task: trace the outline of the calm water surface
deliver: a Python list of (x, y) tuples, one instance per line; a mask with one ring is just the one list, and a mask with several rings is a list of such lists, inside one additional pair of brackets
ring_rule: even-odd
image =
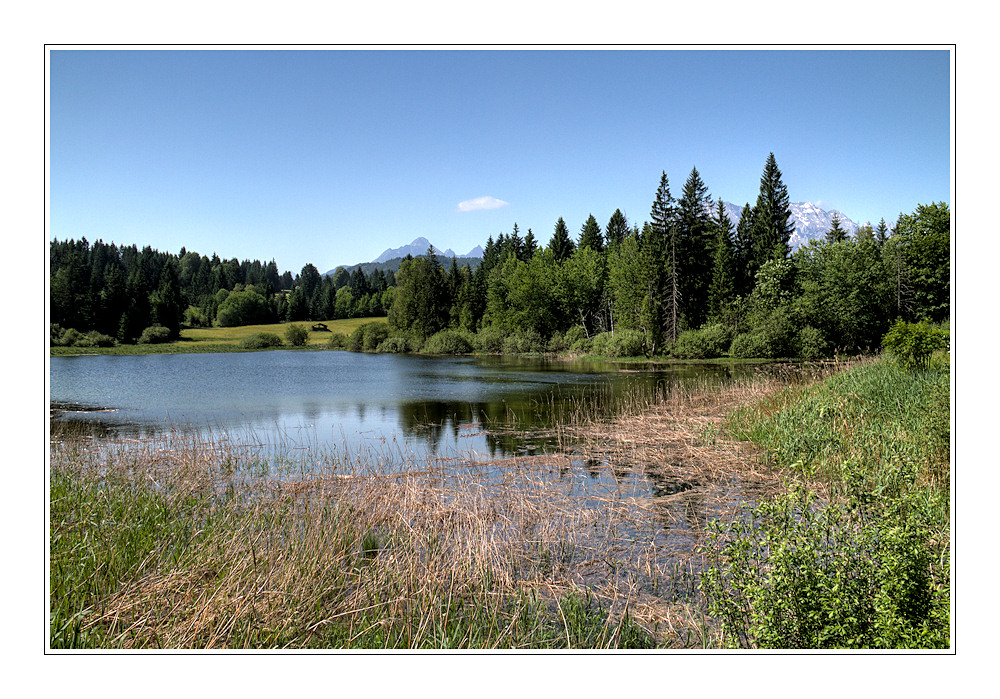
[(565, 410), (589, 397), (602, 396), (607, 403), (629, 391), (652, 391), (679, 381), (728, 381), (735, 369), (726, 365), (684, 365), (634, 370), (623, 364), (492, 357), (439, 358), (407, 355), (382, 355), (341, 352), (271, 351), (252, 353), (52, 357), (50, 361), (50, 393), (54, 423), (77, 423), (100, 429), (150, 435), (167, 429), (229, 435), (284, 445), (336, 445), (354, 448), (367, 444), (393, 442), (406, 451), (441, 457), (484, 458), (544, 452), (553, 446), (548, 429)]

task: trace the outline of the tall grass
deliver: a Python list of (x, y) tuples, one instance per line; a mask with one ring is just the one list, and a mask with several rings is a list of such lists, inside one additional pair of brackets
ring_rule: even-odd
[(55, 648), (471, 648), (648, 647), (657, 641), (628, 608), (628, 598), (610, 597), (577, 585), (571, 572), (573, 555), (589, 551), (588, 532), (607, 528), (607, 513), (594, 513), (560, 492), (560, 487), (525, 470), (484, 481), (476, 471), (448, 476), (432, 469), (395, 472), (371, 463), (297, 478), (240, 480), (233, 475), (250, 470), (239, 453), (192, 442), (143, 443), (101, 449), (65, 440), (52, 445), (50, 474), (50, 644)]

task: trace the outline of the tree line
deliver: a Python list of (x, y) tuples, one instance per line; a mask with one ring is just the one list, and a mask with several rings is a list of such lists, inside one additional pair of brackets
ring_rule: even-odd
[(772, 152), (766, 160), (755, 204), (746, 203), (735, 227), (694, 167), (676, 199), (664, 171), (655, 191), (648, 220), (639, 227), (617, 209), (603, 228), (591, 214), (575, 237), (560, 217), (546, 246), (518, 229), (487, 239), (481, 263), (474, 270), (453, 260), (447, 268), (433, 253), (404, 260), (397, 273), (339, 269), (324, 277), (310, 263), (295, 277), (277, 274), (277, 265), (204, 257), (182, 250), (178, 257), (154, 251), (69, 241), (51, 243), (51, 321), (80, 330), (94, 329), (125, 342), (136, 341), (146, 325), (162, 325), (175, 336), (181, 325), (226, 325), (387, 315), (388, 333), (404, 340), (393, 347), (418, 347), (441, 331), (464, 333), (467, 338), (515, 338), (506, 345), (496, 341), (465, 342), (477, 348), (575, 349), (616, 354), (669, 355), (686, 358), (728, 355), (743, 357), (820, 357), (875, 348), (894, 320), (944, 322), (950, 315), (950, 211), (945, 203), (920, 204), (911, 214), (900, 214), (891, 230), (884, 219), (849, 236), (836, 217), (827, 235), (792, 252), (788, 243), (794, 228), (787, 189)]
[(920, 205), (913, 213), (900, 215), (892, 231), (884, 220), (849, 237), (836, 217), (825, 239), (811, 242), (792, 253), (788, 242), (794, 229), (787, 189), (773, 154), (767, 158), (755, 204), (747, 203), (734, 227), (720, 201), (714, 202), (696, 167), (692, 169), (677, 199), (672, 196), (668, 176), (662, 172), (647, 221), (639, 228), (617, 209), (603, 228), (591, 214), (574, 241), (561, 217), (546, 247), (540, 247), (531, 231), (522, 239), (516, 224), (512, 233), (488, 239), (481, 265), (475, 270), (444, 270), (432, 254), (402, 264), (388, 320), (390, 331), (425, 338), (444, 330), (531, 336), (545, 343), (556, 335), (585, 351), (598, 346), (612, 354), (642, 353), (690, 358), (729, 355), (745, 357), (818, 357), (875, 349), (894, 320), (944, 322), (950, 314), (950, 214), (946, 203)]
[(146, 247), (110, 245), (99, 240), (91, 244), (85, 239), (50, 242), (50, 318), (56, 343), (71, 328), (75, 338), (85, 333), (112, 341), (134, 344), (150, 326), (166, 328), (165, 340), (178, 338), (181, 327), (228, 326), (353, 317), (385, 316), (395, 282), (394, 272), (375, 270), (368, 276), (358, 269), (352, 274), (340, 267), (334, 275), (321, 275), (313, 264), (306, 264), (298, 275), (279, 271), (275, 261), (220, 259), (215, 253), (210, 257), (183, 248), (177, 255)]

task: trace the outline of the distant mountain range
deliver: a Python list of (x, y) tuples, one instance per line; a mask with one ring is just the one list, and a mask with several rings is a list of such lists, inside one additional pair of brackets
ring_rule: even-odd
[(405, 258), (408, 254), (414, 257), (425, 255), (429, 248), (433, 248), (436, 255), (446, 258), (470, 258), (474, 257), (481, 258), (484, 250), (481, 246), (477, 246), (465, 255), (457, 254), (450, 249), (442, 251), (432, 245), (428, 239), (423, 237), (418, 237), (409, 244), (396, 248), (387, 249), (372, 262), (380, 263), (397, 258)]
[[(808, 202), (797, 202), (790, 204), (795, 230), (791, 236), (789, 243), (792, 251), (814, 239), (821, 238), (831, 229), (833, 213), (840, 217), (841, 227), (853, 235), (861, 226), (838, 210), (824, 210), (815, 204)], [(408, 255), (416, 257), (425, 255), (429, 248), (433, 248), (436, 254), (444, 260), (450, 258), (467, 259), (474, 268), (482, 258), (483, 248), (478, 245), (464, 255), (456, 254), (450, 248), (443, 251), (432, 245), (426, 237), (418, 237), (409, 244), (396, 248), (387, 249), (373, 261), (345, 267), (350, 271), (359, 266), (367, 274), (377, 268), (398, 270), (400, 260)], [(735, 227), (741, 216), (743, 207), (723, 200), (724, 210)], [(329, 275), (335, 272), (335, 268), (325, 273)]]
[[(483, 247), (478, 245), (464, 255), (454, 253), (450, 248), (442, 251), (435, 246), (434, 247), (426, 237), (418, 237), (409, 244), (396, 248), (387, 249), (371, 262), (361, 263), (345, 267), (348, 271), (352, 271), (356, 268), (361, 268), (365, 274), (369, 274), (375, 269), (398, 271), (402, 259), (409, 255), (413, 257), (426, 256), (428, 249), (432, 248), (437, 256), (443, 261), (453, 258), (460, 260), (468, 260), (473, 267), (477, 266), (483, 255)], [(331, 276), (338, 268), (334, 268), (324, 273)]]

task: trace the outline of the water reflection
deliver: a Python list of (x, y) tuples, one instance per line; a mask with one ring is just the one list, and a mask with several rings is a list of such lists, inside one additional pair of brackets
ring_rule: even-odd
[(611, 415), (626, 401), (653, 396), (656, 392), (686, 381), (723, 383), (751, 367), (716, 364), (645, 366), (640, 368), (608, 362), (578, 362), (547, 359), (496, 357), (431, 358), (402, 355), (370, 355), (341, 352), (276, 352), (258, 353), (68, 357), (52, 357), (50, 363), (50, 393), (53, 429), (101, 434), (112, 432), (136, 436), (149, 435), (167, 429), (176, 432), (251, 432), (259, 438), (281, 442), (290, 435), (323, 444), (347, 443), (356, 448), (368, 440), (396, 440), (430, 456), (460, 456), (470, 453), (489, 458), (546, 453), (558, 447), (558, 426), (581, 409)]

